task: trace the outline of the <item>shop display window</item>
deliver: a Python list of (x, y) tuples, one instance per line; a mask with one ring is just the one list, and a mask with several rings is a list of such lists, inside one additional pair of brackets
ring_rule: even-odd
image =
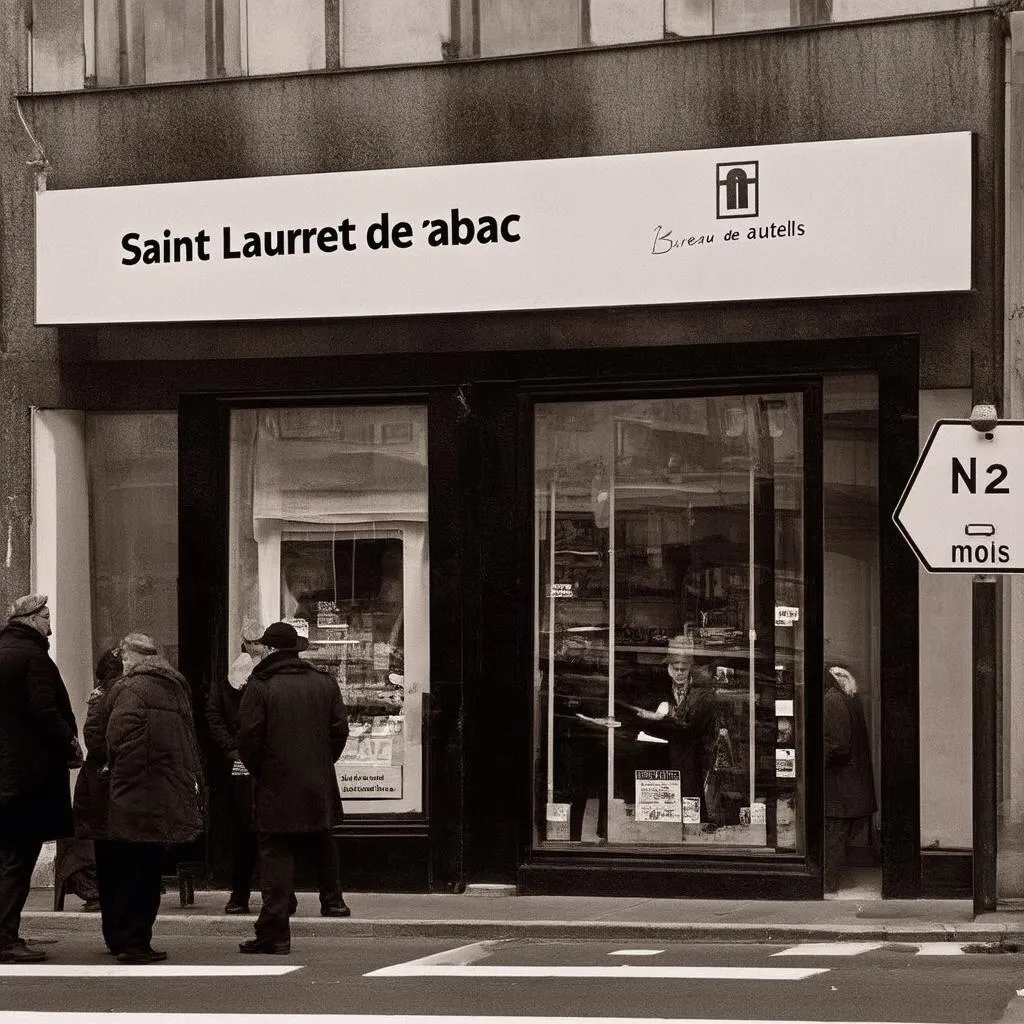
[(794, 392), (614, 401), (539, 403), (535, 410), (535, 845), (546, 848), (713, 850), (720, 853), (804, 852), (804, 635), (805, 628), (803, 396)]
[(287, 620), (311, 643), (302, 656), (336, 679), (348, 709), (351, 735), (336, 768), (347, 813), (420, 813), (423, 809), (423, 694), (429, 691), (428, 664), (426, 409), (421, 407), (236, 409), (231, 418), (231, 511), (229, 585), (229, 661), (237, 657), (243, 630)]

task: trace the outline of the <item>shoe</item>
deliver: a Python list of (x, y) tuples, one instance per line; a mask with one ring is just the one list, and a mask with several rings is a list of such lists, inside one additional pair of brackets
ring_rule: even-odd
[(276, 941), (264, 939), (253, 939), (239, 943), (239, 952), (247, 954), (275, 954), (282, 955), (290, 953), (290, 941)]
[(44, 962), (48, 959), (47, 954), (41, 950), (29, 947), (24, 941), (20, 939), (0, 950), (0, 963), (9, 964), (28, 964)]
[(336, 903), (321, 906), (321, 916), (328, 918), (339, 918), (351, 916), (351, 910), (343, 900)]
[(91, 913), (100, 911), (100, 905), (98, 897), (85, 900), (82, 907), (82, 911)]
[(151, 948), (136, 950), (126, 950), (116, 954), (116, 958), (119, 963), (129, 965), (146, 965), (161, 962), (167, 960), (167, 952), (155, 950)]
[(250, 910), (248, 902), (243, 902), (232, 899), (226, 905), (223, 912), (230, 915), (249, 914)]

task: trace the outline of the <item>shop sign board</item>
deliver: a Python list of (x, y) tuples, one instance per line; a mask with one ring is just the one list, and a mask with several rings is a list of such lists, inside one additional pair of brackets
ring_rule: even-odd
[(717, 302), (812, 297), (970, 290), (972, 282), (972, 136), (967, 132), (761, 146), (57, 190), (36, 193), (36, 323), (43, 324), (181, 322), (343, 317)]
[(991, 431), (980, 432), (967, 420), (940, 420), (935, 423), (892, 518), (928, 572), (1002, 574), (1024, 572), (1024, 421), (1000, 421)]
[(344, 800), (369, 799), (403, 799), (403, 766), (370, 765), (345, 763), (340, 763), (335, 767), (341, 796)]

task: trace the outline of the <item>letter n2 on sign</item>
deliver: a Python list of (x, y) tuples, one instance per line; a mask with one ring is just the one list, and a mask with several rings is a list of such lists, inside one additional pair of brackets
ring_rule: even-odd
[(1024, 573), (1024, 421), (1001, 421), (989, 432), (977, 432), (967, 420), (940, 420), (935, 423), (892, 518), (923, 566), (930, 572), (977, 573)]

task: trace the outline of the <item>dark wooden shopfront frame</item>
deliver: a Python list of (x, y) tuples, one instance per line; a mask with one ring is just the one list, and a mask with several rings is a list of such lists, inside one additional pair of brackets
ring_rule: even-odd
[[(536, 396), (554, 393), (579, 395), (726, 384), (770, 389), (832, 373), (875, 373), (879, 382), (882, 750), (881, 757), (883, 896), (914, 897), (930, 891), (921, 874), (918, 727), (918, 574), (916, 562), (888, 518), (917, 457), (918, 343), (913, 337), (836, 341), (472, 353), (188, 361), (84, 362), (66, 365), (66, 406), (101, 411), (179, 408), (179, 631), (182, 669), (195, 686), (226, 671), (228, 418), (231, 405), (424, 403), (428, 406), (431, 680), (425, 814), (404, 820), (350, 818), (339, 831), (347, 888), (458, 891), (468, 882), (512, 882), (529, 892), (613, 892), (639, 895), (802, 898), (820, 896), (820, 811), (808, 806), (807, 856), (796, 863), (761, 857), (748, 863), (658, 864), (657, 858), (608, 855), (557, 862), (531, 851), (531, 762), (532, 556), (526, 561), (532, 527), (531, 444), (523, 419)], [(225, 870), (215, 843), (210, 851), (215, 875)], [(820, 718), (808, 721), (808, 736), (820, 733)], [(963, 877), (963, 854), (951, 873)]]

